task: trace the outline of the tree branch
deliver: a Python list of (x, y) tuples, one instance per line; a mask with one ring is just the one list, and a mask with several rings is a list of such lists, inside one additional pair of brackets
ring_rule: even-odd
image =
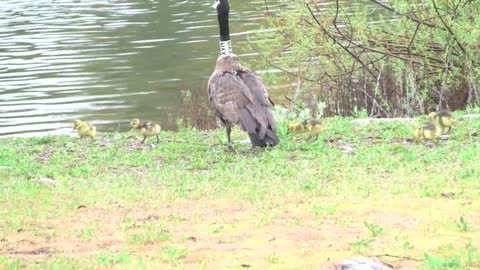
[(413, 35), (408, 45), (407, 50), (407, 51), (410, 57), (411, 51), (411, 47), (418, 31), (420, 27), (421, 24), (417, 23), (417, 25)]
[[(373, 76), (375, 76), (373, 73), (361, 59), (342, 44), (338, 42), (337, 43), (338, 45), (350, 55), (363, 66), (364, 66), (368, 73), (369, 73)], [(334, 36), (329, 33), (318, 20), (316, 17), (309, 4), (306, 4), (307, 8), (309, 11), (312, 17), (320, 28), (328, 37), (334, 41), (336, 40)]]
[(409, 15), (405, 15), (397, 11), (392, 7), (388, 6), (383, 3), (376, 0), (369, 0), (372, 2), (390, 11), (391, 11), (400, 16), (403, 16), (417, 23), (426, 25), (427, 26), (433, 28), (438, 28), (435, 24), (429, 23), (418, 19), (414, 17)]
[(434, 9), (442, 23), (453, 38), (454, 40), (457, 44), (464, 54), (466, 54), (466, 52), (462, 45), (461, 44), (456, 37), (456, 36), (452, 30), (447, 24), (444, 20), (439, 11), (436, 5), (435, 0), (432, 0), (432, 1), (434, 8)]

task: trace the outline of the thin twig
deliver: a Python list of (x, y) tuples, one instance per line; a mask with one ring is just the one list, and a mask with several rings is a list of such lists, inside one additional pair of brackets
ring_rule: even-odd
[[(366, 71), (372, 75), (372, 76), (376, 76), (373, 73), (361, 59), (342, 44), (338, 42), (337, 44), (343, 49), (357, 61), (364, 67), (365, 67)], [(307, 8), (315, 21), (321, 29), (328, 37), (334, 41), (336, 40), (335, 37), (330, 34), (317, 19), (309, 4), (306, 4)]]
[(444, 20), (439, 11), (436, 5), (435, 0), (432, 0), (433, 5), (434, 9), (438, 16), (440, 20), (447, 30), (452, 36), (454, 40), (457, 44), (464, 54), (466, 54), (466, 52), (462, 45), (461, 44), (456, 37), (456, 36), (452, 30), (447, 24)]
[(375, 3), (388, 10), (391, 11), (400, 16), (403, 16), (417, 23), (423, 24), (429, 27), (435, 28), (439, 28), (434, 24), (433, 24), (420, 20), (409, 15), (405, 15), (399, 12), (392, 7), (388, 6), (383, 3), (376, 0), (369, 0), (374, 3)]
[(297, 82), (297, 86), (294, 95), (293, 99), (293, 103), (291, 105), (291, 109), (294, 106), (299, 95), (301, 90), (301, 84), (302, 80), (301, 79), (301, 66), (299, 62), (298, 65), (298, 71)]
[[(298, 77), (298, 74), (296, 74), (281, 67), (272, 63), (269, 59), (258, 50), (254, 48), (257, 53), (265, 60), (268, 65), (273, 67), (287, 74), (296, 78)], [(302, 77), (302, 79), (308, 81), (312, 82), (316, 82), (318, 81), (308, 78)], [(253, 46), (252, 47), (253, 49)]]
[(411, 56), (411, 47), (418, 31), (420, 27), (421, 24), (417, 23), (417, 25), (414, 33), (408, 45), (407, 50), (409, 56)]
[(420, 259), (407, 256), (402, 256), (396, 255), (385, 253), (386, 254), (372, 255), (372, 257), (389, 257), (403, 259), (417, 261), (425, 261), (422, 259)]

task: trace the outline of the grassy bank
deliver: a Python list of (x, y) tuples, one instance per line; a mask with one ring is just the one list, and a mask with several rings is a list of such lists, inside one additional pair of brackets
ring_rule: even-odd
[[(0, 269), (17, 269), (25, 267), (29, 269), (243, 269), (326, 269), (334, 262), (357, 255), (376, 257), (401, 269), (480, 269), (480, 146), (479, 141), (480, 119), (459, 120), (449, 138), (438, 143), (414, 143), (408, 140), (415, 123), (379, 123), (357, 126), (346, 118), (326, 118), (324, 123), (328, 128), (315, 143), (304, 142), (304, 137), (286, 135), (284, 126), (280, 126), (281, 144), (274, 149), (250, 151), (250, 145), (236, 143), (237, 154), (226, 150), (224, 130), (209, 131), (183, 130), (179, 132), (162, 132), (159, 145), (139, 145), (139, 140), (130, 134), (103, 134), (93, 142), (65, 136), (21, 139), (0, 139)], [(237, 131), (233, 136), (237, 142), (247, 137)]]

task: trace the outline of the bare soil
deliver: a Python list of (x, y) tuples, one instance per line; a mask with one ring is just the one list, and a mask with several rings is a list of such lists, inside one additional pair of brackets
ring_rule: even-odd
[[(429, 221), (418, 217), (405, 215), (405, 212), (386, 210), (365, 210), (361, 207), (341, 214), (325, 215), (321, 217), (314, 216), (303, 208), (301, 199), (282, 213), (275, 215), (270, 219), (265, 219), (265, 214), (258, 214), (254, 208), (248, 204), (231, 201), (215, 201), (183, 200), (167, 205), (158, 206), (141, 205), (134, 207), (118, 205), (107, 209), (89, 205), (79, 205), (77, 211), (68, 216), (57, 219), (39, 221), (31, 220), (17, 233), (0, 240), (0, 255), (30, 259), (37, 259), (59, 255), (73, 257), (91, 256), (100, 251), (107, 252), (119, 252), (127, 246), (137, 255), (148, 257), (166, 245), (179, 245), (188, 248), (188, 254), (180, 259), (187, 268), (196, 266), (208, 259), (210, 269), (237, 266), (261, 268), (268, 266), (266, 258), (276, 257), (279, 263), (293, 267), (301, 265), (318, 269), (334, 269), (335, 263), (344, 259), (359, 256), (352, 251), (352, 241), (368, 236), (362, 220), (381, 220), (382, 225), (403, 230), (414, 229)], [(139, 245), (128, 243), (128, 234), (141, 230), (143, 225), (149, 222), (162, 222), (164, 229), (172, 236), (166, 241), (154, 241)], [(381, 260), (391, 265), (396, 269), (412, 269), (420, 263), (417, 258), (388, 253), (390, 242), (379, 239), (372, 250), (380, 252), (371, 259)], [(85, 240), (75, 233), (89, 226), (95, 223), (95, 235)], [(413, 204), (440, 203), (433, 199), (417, 199)], [(121, 229), (127, 218), (135, 220), (128, 231)], [(338, 221), (351, 217), (350, 222), (343, 224)]]

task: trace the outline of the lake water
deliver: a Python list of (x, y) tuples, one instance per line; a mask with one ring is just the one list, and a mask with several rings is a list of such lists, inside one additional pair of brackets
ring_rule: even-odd
[[(212, 6), (213, 0), (191, 1), (165, 0), (0, 0), (0, 136), (34, 136), (50, 134), (73, 134), (71, 122), (78, 118), (94, 123), (99, 131), (123, 131), (129, 129), (128, 121), (135, 117), (157, 121), (167, 129), (174, 128), (182, 102), (181, 90), (202, 87), (206, 88), (206, 82), (213, 69), (218, 52), (218, 29), (215, 11)], [(246, 42), (246, 36), (253, 31), (257, 31), (265, 11), (264, 0), (249, 1), (231, 0), (231, 30), (234, 52), (242, 56), (242, 61), (248, 65), (259, 60), (251, 51), (241, 51), (248, 47), (237, 45)], [(270, 9), (275, 7), (275, 1), (269, 1)]]

